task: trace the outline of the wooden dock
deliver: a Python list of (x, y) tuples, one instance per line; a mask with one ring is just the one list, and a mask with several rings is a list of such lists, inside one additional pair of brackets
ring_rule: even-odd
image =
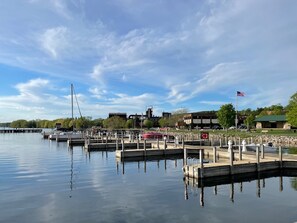
[(6, 129), (0, 129), (0, 133), (41, 133), (42, 131), (42, 129), (40, 128), (6, 128), (8, 129), (4, 128)]
[[(256, 173), (284, 169), (297, 169), (297, 157), (294, 155), (286, 155), (286, 159), (283, 159), (282, 149), (280, 146), (278, 154), (264, 153), (262, 150), (261, 155), (259, 147), (256, 152), (249, 152), (233, 151), (233, 149), (230, 151), (219, 151), (215, 148), (213, 148), (213, 155), (212, 153), (213, 161), (206, 164), (202, 163), (191, 165), (186, 164), (183, 168), (184, 176), (197, 179), (204, 178), (217, 177), (237, 175), (241, 174)], [(218, 154), (225, 157), (225, 159), (218, 162), (216, 158)], [(205, 156), (202, 152), (200, 157)]]
[(117, 150), (118, 151), (119, 149), (123, 150), (123, 149), (128, 151), (135, 150), (140, 150), (146, 147), (150, 147), (153, 145), (150, 143), (143, 143), (125, 142), (120, 143), (118, 142), (115, 142), (111, 143), (86, 143), (84, 146), (84, 148), (88, 151), (105, 151), (103, 150), (113, 151)]
[(111, 140), (95, 139), (91, 138), (93, 139), (85, 139), (81, 138), (83, 139), (68, 139), (67, 142), (68, 146), (72, 147), (73, 146), (84, 146), (86, 144), (96, 144), (94, 143), (103, 144), (114, 143), (117, 141), (115, 140)]

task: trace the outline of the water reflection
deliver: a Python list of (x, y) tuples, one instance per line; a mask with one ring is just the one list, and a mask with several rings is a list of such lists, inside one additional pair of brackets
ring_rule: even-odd
[[(217, 195), (218, 187), (223, 186), (229, 185), (229, 197), (231, 202), (234, 203), (235, 199), (235, 194), (234, 189), (235, 185), (239, 185), (239, 191), (242, 192), (244, 191), (244, 183), (247, 182), (247, 183), (254, 182), (256, 183), (256, 196), (261, 199), (261, 190), (265, 189), (266, 183), (266, 179), (270, 178), (274, 178), (278, 179), (279, 185), (279, 192), (282, 192), (284, 187), (283, 178), (286, 177), (291, 177), (290, 182), (291, 180), (291, 187), (296, 190), (297, 182), (297, 169), (288, 169), (286, 170), (268, 171), (264, 173), (253, 173), (241, 175), (229, 176), (210, 178), (200, 179), (196, 179), (185, 177), (184, 180), (184, 192), (185, 200), (189, 200), (189, 189), (192, 191), (199, 190), (200, 198), (200, 204), (202, 207), (205, 205), (204, 198), (205, 197), (204, 192), (205, 188), (213, 187), (214, 194)], [(199, 192), (195, 192), (194, 191), (193, 196)]]
[(180, 155), (173, 155), (168, 157), (164, 156), (144, 157), (135, 157), (122, 159), (120, 158), (116, 158), (116, 170), (118, 175), (120, 171), (121, 168), (121, 172), (124, 176), (125, 172), (125, 165), (128, 163), (137, 163), (137, 165), (138, 173), (141, 169), (141, 164), (143, 164), (143, 172), (146, 173), (147, 171), (147, 162), (153, 163), (157, 163), (156, 164), (158, 170), (163, 167), (160, 166), (160, 162), (161, 160), (164, 164), (163, 168), (166, 171), (168, 167), (168, 161), (173, 161), (174, 163), (174, 168), (178, 168), (178, 167), (183, 165), (184, 160), (181, 158), (184, 156)]

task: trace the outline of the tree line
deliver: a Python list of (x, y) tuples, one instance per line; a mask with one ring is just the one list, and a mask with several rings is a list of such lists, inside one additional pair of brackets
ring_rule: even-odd
[[(10, 123), (1, 123), (0, 126), (4, 127), (21, 128), (56, 128), (56, 123), (60, 123), (62, 128), (69, 128), (74, 127), (77, 129), (84, 129), (92, 127), (101, 127), (111, 129), (132, 128), (139, 127), (144, 128), (161, 127), (174, 127), (177, 125), (187, 127), (183, 120), (184, 115), (188, 113), (188, 109), (180, 109), (171, 113), (171, 117), (164, 117), (155, 122), (151, 120), (147, 119), (140, 122), (140, 120), (135, 120), (131, 119), (125, 120), (117, 116), (115, 116), (105, 119), (93, 119), (90, 117), (75, 118), (73, 121), (71, 118), (63, 118), (52, 120), (32, 120), (28, 121), (23, 119), (17, 120)], [(244, 117), (244, 123), (251, 128), (255, 126), (255, 118), (266, 115), (286, 115), (288, 123), (297, 128), (297, 91), (290, 99), (288, 105), (285, 107), (279, 104), (260, 108), (253, 110), (249, 108), (244, 110), (238, 111), (238, 117)], [(235, 120), (236, 112), (234, 106), (231, 104), (226, 104), (221, 106), (217, 113), (218, 121), (221, 126), (225, 128), (228, 128), (235, 125)], [(140, 126), (135, 124), (136, 121), (141, 123)]]

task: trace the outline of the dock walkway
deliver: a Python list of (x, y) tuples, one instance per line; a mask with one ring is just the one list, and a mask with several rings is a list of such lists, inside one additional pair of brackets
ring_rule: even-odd
[[(213, 177), (217, 177), (251, 173), (263, 172), (268, 171), (286, 169), (297, 169), (297, 157), (294, 155), (286, 155), (284, 159), (282, 149), (280, 146), (278, 154), (266, 153), (262, 151), (260, 155), (259, 147), (256, 152), (252, 152), (228, 151), (219, 151), (213, 147), (213, 152), (212, 156), (213, 160), (212, 162), (206, 164), (202, 163), (189, 165), (186, 164), (183, 168), (184, 176), (197, 179)], [(219, 153), (221, 157), (223, 155), (225, 159), (219, 161), (215, 160)]]

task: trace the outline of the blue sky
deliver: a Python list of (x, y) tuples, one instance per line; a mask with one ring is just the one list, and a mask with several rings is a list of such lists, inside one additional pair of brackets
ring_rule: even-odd
[(183, 108), (187, 109), (191, 112), (206, 110), (218, 110), (222, 104), (235, 103), (236, 99), (235, 94), (237, 90), (245, 92), (246, 96), (238, 98), (238, 109), (263, 107), (279, 103), (286, 106), (291, 95), (296, 92), (297, 74), (296, 56), (297, 52), (297, 1), (289, 0), (282, 1), (278, 0), (207, 0), (203, 1), (191, 0), (107, 0), (0, 0), (0, 123), (20, 119), (52, 119), (71, 116), (70, 93), (70, 84), (73, 82), (83, 116), (90, 116), (94, 118), (106, 118), (109, 112), (124, 112), (128, 114), (143, 113), (148, 106), (153, 106), (155, 115), (161, 115), (162, 111), (170, 112)]

